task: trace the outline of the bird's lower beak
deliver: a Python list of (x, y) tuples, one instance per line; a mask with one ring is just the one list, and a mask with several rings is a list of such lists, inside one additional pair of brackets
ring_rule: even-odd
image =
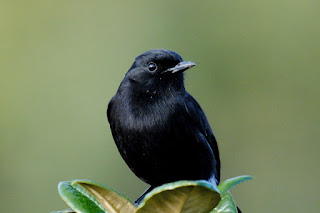
[(168, 69), (161, 73), (171, 72), (170, 73), (184, 72), (182, 71), (184, 71), (195, 66), (196, 64), (194, 62), (188, 61), (186, 62), (181, 62), (179, 63), (174, 67)]

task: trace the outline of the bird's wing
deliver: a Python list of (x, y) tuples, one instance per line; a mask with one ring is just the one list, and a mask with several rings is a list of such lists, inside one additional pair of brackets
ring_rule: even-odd
[(184, 105), (187, 114), (196, 126), (198, 130), (205, 138), (207, 143), (208, 143), (212, 150), (216, 161), (216, 166), (217, 172), (216, 177), (215, 177), (218, 182), (220, 181), (220, 160), (218, 146), (213, 132), (211, 128), (204, 112), (196, 100), (188, 93), (186, 93), (186, 95), (184, 99)]
[(110, 124), (111, 124), (111, 116), (110, 116), (113, 104), (113, 102), (114, 96), (110, 101), (107, 108), (107, 117)]

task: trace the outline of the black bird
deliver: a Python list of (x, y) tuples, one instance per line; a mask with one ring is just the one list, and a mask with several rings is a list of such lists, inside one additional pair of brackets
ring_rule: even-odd
[(162, 184), (180, 180), (209, 180), (218, 184), (220, 180), (220, 161), (217, 143), (204, 112), (194, 98), (184, 88), (184, 71), (196, 65), (192, 62), (184, 62), (180, 55), (172, 51), (163, 49), (154, 49), (143, 53), (137, 57), (122, 81), (116, 94), (111, 100), (108, 106), (107, 115), (115, 142), (121, 155), (131, 170), (142, 180), (151, 185), (148, 191)]

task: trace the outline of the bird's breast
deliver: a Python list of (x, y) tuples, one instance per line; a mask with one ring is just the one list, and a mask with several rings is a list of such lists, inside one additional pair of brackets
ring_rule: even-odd
[(168, 122), (173, 115), (173, 111), (170, 109), (174, 108), (164, 101), (147, 101), (140, 104), (128, 104), (125, 109), (127, 117), (125, 127), (134, 131), (147, 133), (149, 129), (157, 129), (159, 131), (170, 126), (170, 122)]

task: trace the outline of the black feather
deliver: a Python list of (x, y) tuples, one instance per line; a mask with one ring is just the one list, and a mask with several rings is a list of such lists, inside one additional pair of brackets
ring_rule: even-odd
[[(123, 80), (116, 94), (111, 100), (108, 106), (107, 115), (115, 142), (121, 155), (131, 170), (141, 179), (153, 187), (166, 183), (181, 180), (213, 180), (218, 184), (220, 180), (220, 161), (217, 143), (204, 112), (196, 101), (185, 89), (184, 84), (183, 71), (194, 65), (190, 62), (182, 62), (182, 58), (175, 52), (162, 49), (148, 51), (138, 56)], [(155, 63), (151, 66), (158, 68), (154, 71), (149, 70), (150, 63)]]

